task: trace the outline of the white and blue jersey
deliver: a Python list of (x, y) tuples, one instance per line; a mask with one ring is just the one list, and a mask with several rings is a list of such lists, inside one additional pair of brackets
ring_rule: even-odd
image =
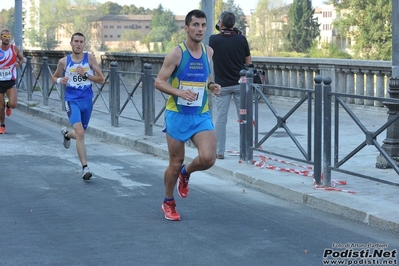
[(65, 76), (69, 77), (68, 81), (66, 85), (65, 101), (77, 101), (91, 99), (93, 98), (92, 82), (88, 79), (82, 76), (77, 73), (77, 67), (80, 66), (90, 75), (93, 75), (93, 71), (90, 66), (88, 53), (84, 53), (84, 56), (81, 62), (76, 62), (72, 61), (71, 55), (67, 55), (66, 60)]

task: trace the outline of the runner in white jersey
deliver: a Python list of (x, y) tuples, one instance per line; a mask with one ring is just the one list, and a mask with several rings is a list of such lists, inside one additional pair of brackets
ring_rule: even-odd
[(82, 166), (82, 177), (84, 181), (89, 181), (92, 175), (89, 169), (87, 161), (87, 155), (84, 137), (91, 116), (92, 108), (92, 97), (93, 99), (92, 83), (103, 83), (105, 79), (94, 55), (88, 53), (83, 51), (85, 44), (85, 36), (81, 33), (74, 33), (71, 38), (72, 54), (66, 56), (59, 60), (57, 68), (52, 77), (54, 83), (66, 85), (65, 100), (66, 111), (71, 125), (73, 129), (69, 131), (65, 127), (60, 130), (63, 137), (63, 141), (64, 147), (68, 149), (70, 146), (70, 139), (75, 139), (77, 152)]
[[(0, 54), (0, 134), (5, 134), (5, 115), (10, 116), (12, 109), (17, 106), (17, 97), (16, 78), (17, 73), (16, 69), (22, 65), (24, 61), (23, 56), (18, 47), (10, 43), (12, 37), (9, 30), (2, 30), (0, 37), (1, 41)], [(5, 93), (8, 99), (9, 100), (5, 101)]]

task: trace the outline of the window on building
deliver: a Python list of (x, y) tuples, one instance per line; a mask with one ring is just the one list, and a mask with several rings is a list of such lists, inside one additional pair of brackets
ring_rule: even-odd
[(135, 24), (133, 24), (132, 27), (133, 29), (137, 29), (137, 25)]
[(119, 25), (118, 24), (117, 29), (121, 29), (123, 27)]
[(124, 29), (128, 29), (129, 27), (130, 26), (126, 25), (125, 24)]
[(112, 25), (110, 25), (110, 29), (113, 29), (115, 27)]
[(330, 24), (323, 24), (323, 30), (326, 31), (331, 31), (332, 29), (332, 25)]
[(108, 29), (108, 25), (104, 25), (104, 29)]
[(104, 35), (104, 38), (108, 38), (108, 35)]
[(117, 35), (117, 38), (121, 38), (121, 35)]
[[(149, 29), (150, 28), (147, 24), (147, 26), (145, 26), (145, 29)], [(183, 26), (183, 28), (184, 28), (184, 27)]]
[(113, 38), (113, 35), (110, 35), (110, 38)]

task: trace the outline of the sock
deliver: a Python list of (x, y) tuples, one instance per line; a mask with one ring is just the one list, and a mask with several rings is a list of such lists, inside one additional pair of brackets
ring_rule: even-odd
[(7, 108), (11, 108), (9, 106), (9, 101), (7, 101), (6, 106)]
[(165, 197), (164, 199), (164, 203), (166, 203), (168, 201), (172, 201), (175, 199), (173, 197), (171, 198), (170, 199)]
[(186, 165), (183, 165), (181, 169), (181, 173), (185, 176), (189, 176), (190, 175), (186, 170)]
[(1, 124), (0, 126), (3, 127), (5, 127), (5, 124)]

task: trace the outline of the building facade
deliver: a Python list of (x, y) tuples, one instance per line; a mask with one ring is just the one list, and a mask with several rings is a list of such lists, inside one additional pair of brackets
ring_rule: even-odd
[[(121, 38), (125, 31), (137, 31), (142, 36), (146, 36), (151, 30), (152, 15), (105, 15), (95, 17), (91, 23), (88, 41), (90, 49), (100, 50), (102, 49), (117, 49), (123, 46), (133, 45), (137, 48), (131, 51), (142, 52), (148, 52), (146, 47), (137, 40), (132, 40), (128, 43)], [(248, 23), (246, 32), (254, 34), (257, 36), (263, 36), (267, 43), (263, 46), (269, 53), (278, 50), (282, 43), (282, 38), (281, 34), (282, 26), (287, 23), (288, 15), (291, 4), (272, 10), (266, 13), (258, 14), (254, 11), (247, 19)], [(319, 47), (326, 43), (334, 43), (339, 45), (341, 49), (350, 52), (351, 38), (342, 38), (334, 28), (333, 24), (334, 20), (339, 19), (340, 14), (337, 13), (332, 5), (323, 5), (315, 9), (314, 17), (317, 18), (320, 25), (320, 32)], [(34, 28), (39, 32), (40, 22), (40, 17), (37, 11), (42, 3), (42, 0), (23, 0), (23, 30)], [(70, 50), (70, 45), (71, 25), (64, 25), (56, 30), (55, 39), (59, 42), (59, 46), (54, 50)], [(185, 16), (175, 16), (176, 22), (178, 29), (183, 29), (185, 22)], [(23, 42), (23, 47), (27, 49), (41, 49), (37, 47), (32, 47), (24, 37)]]

